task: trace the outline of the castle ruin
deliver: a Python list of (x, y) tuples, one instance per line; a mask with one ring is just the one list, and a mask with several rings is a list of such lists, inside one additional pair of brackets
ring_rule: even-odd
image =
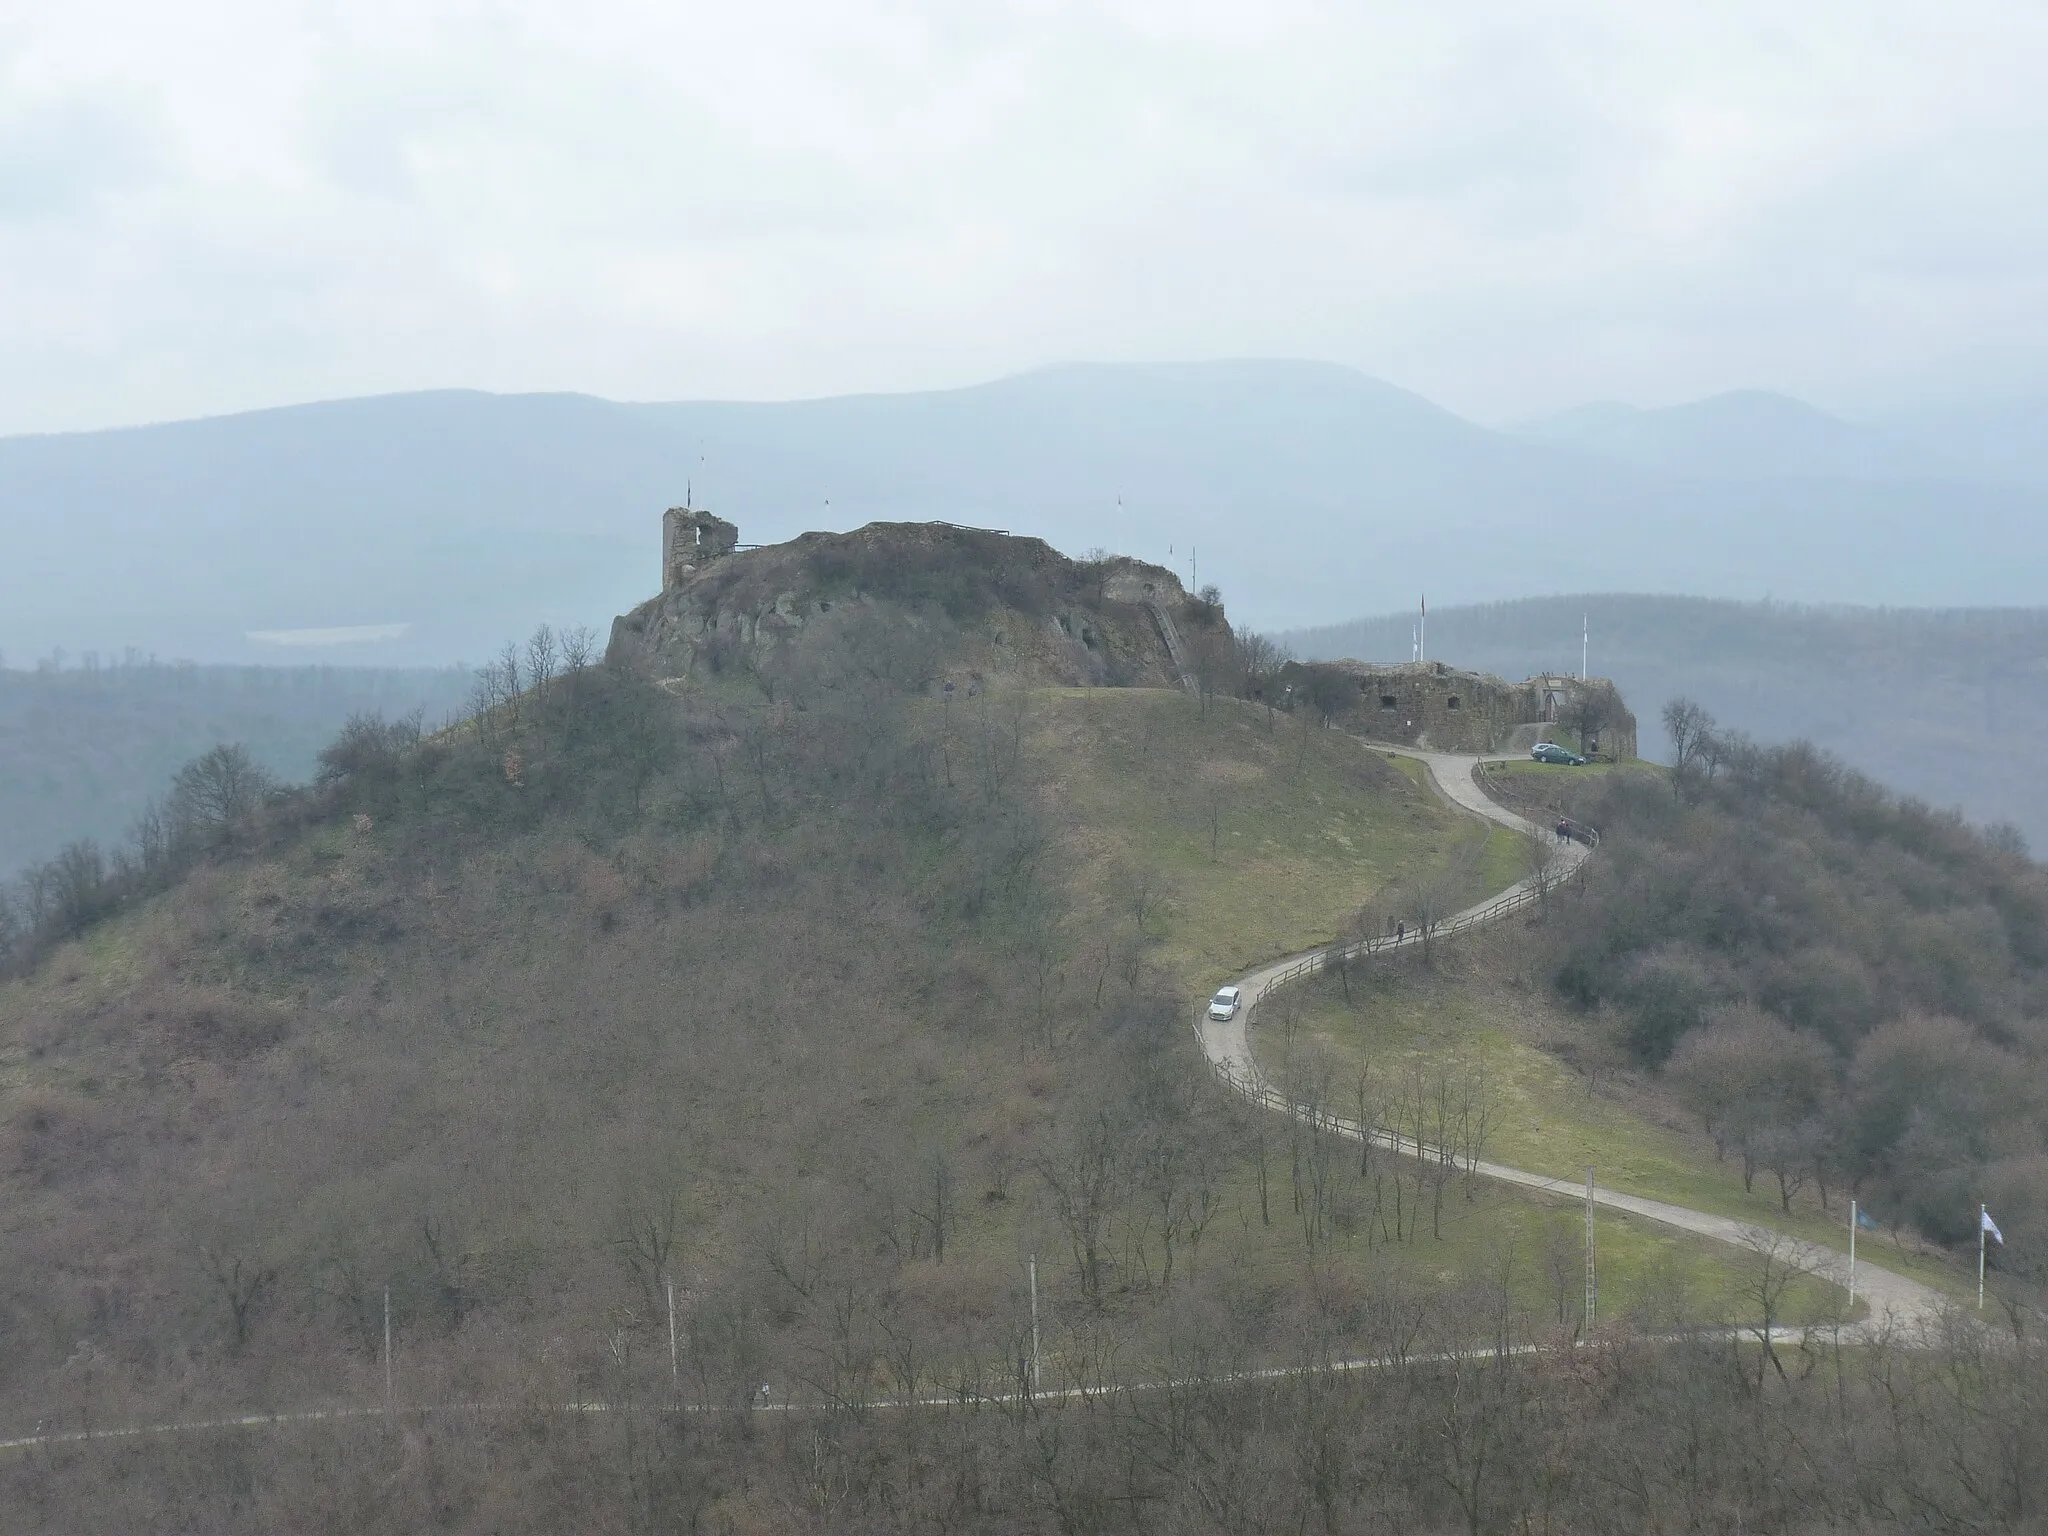
[(1278, 677), (1292, 707), (1310, 707), (1326, 722), (1367, 737), (1441, 751), (1480, 753), (1526, 752), (1538, 739), (1558, 739), (1620, 762), (1636, 755), (1636, 723), (1612, 681), (1543, 674), (1515, 684), (1490, 674), (1460, 670), (1439, 662), (1376, 664), (1346, 661), (1286, 663)]
[(666, 510), (662, 520), (662, 592), (673, 591), (710, 563), (733, 553), (738, 545), (738, 526), (703, 510), (679, 507)]

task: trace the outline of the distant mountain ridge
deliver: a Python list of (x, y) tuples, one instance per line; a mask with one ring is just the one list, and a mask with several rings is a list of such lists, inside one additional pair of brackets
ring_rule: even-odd
[(1738, 391), (1668, 408), (1645, 410), (1611, 402), (1594, 403), (1522, 425), (1514, 430), (1530, 439), (1573, 447), (1652, 471), (1724, 479), (1797, 478), (1871, 480), (1965, 480), (1971, 477), (1962, 466), (1928, 449), (1875, 428), (1853, 424), (1790, 397), (1765, 391)]
[[(618, 404), (585, 396), (441, 392), (336, 402), (119, 431), (0, 440), (0, 650), (20, 661), (56, 646), (227, 661), (330, 659), (377, 665), (478, 659), (540, 620), (601, 626), (657, 589), (659, 512), (691, 494), (760, 543), (880, 521), (942, 520), (1036, 534), (1072, 556), (1098, 547), (1172, 566), (1191, 587), (1220, 584), (1236, 621), (1270, 629), (1403, 606), (1422, 590), (1449, 604), (1591, 588), (1908, 605), (2034, 604), (2048, 594), (2048, 490), (1890, 472), (1862, 430), (1791, 403), (1727, 402), (1531, 433), (1482, 428), (1409, 392), (1333, 364), (1240, 361), (1176, 365), (1066, 365), (960, 390), (773, 403)], [(1735, 479), (1697, 471), (1707, 446), (1749, 431), (1763, 473)], [(350, 629), (386, 638), (308, 656), (249, 636)], [(1661, 465), (1613, 448), (1614, 433), (1663, 444)]]

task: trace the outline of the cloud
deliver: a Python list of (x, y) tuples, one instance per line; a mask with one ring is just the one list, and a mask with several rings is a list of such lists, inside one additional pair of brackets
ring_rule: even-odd
[(145, 127), (138, 112), (119, 103), (72, 100), (41, 102), (0, 99), (0, 221), (13, 222), (86, 212), (97, 198), (141, 179), (150, 158)]
[(624, 397), (775, 396), (962, 382), (1062, 358), (1290, 354), (1341, 360), (1496, 418), (1613, 394), (1655, 403), (1744, 384), (1787, 388), (1833, 404), (2037, 370), (2048, 316), (2048, 108), (2038, 87), (2048, 16), (2028, 0), (1683, 6), (1568, 0), (1550, 6), (1001, 0), (970, 8), (907, 0), (758, 0), (746, 6), (499, 0), (453, 3), (74, 0), (0, 34), (0, 285), (18, 300), (0, 308), (0, 430), (52, 429), (434, 384), (585, 390)]

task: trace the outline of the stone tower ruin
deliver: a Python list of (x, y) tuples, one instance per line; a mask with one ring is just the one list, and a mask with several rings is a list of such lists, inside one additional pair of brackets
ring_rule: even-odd
[(662, 588), (664, 592), (674, 590), (710, 563), (732, 553), (738, 545), (738, 526), (706, 511), (682, 507), (667, 509), (662, 520)]

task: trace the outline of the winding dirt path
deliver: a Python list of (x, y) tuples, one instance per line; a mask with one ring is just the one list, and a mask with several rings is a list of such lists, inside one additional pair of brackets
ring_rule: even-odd
[[(1206, 1060), (1229, 1087), (1279, 1113), (1304, 1116), (1312, 1111), (1289, 1101), (1264, 1075), (1250, 1047), (1247, 1023), (1268, 992), (1318, 971), (1332, 952), (1326, 947), (1274, 961), (1237, 979), (1244, 1000), (1232, 1020), (1211, 1020), (1205, 1005), (1195, 1027)], [(1643, 1197), (1595, 1187), (1593, 1199), (1598, 1206), (1755, 1251), (1846, 1288), (1851, 1279), (1846, 1255), (1767, 1227)], [(1858, 1258), (1854, 1276), (1854, 1293), (1869, 1302), (1870, 1315), (1852, 1331), (1864, 1334), (1929, 1334), (1950, 1307), (1949, 1299), (1931, 1287)], [(1539, 832), (1530, 822), (1485, 794), (1475, 778), (1479, 757), (1417, 751), (1374, 744), (1366, 749), (1420, 759), (1443, 797), (1464, 811), (1520, 832)], [(1538, 882), (1566, 879), (1589, 855), (1589, 849), (1576, 842), (1560, 845), (1552, 870), (1528, 878), (1442, 922), (1432, 940), (1518, 912), (1539, 898)], [(1585, 1198), (1584, 1184), (1483, 1161), (1471, 1165), (1480, 1176), (1537, 1192), (1578, 1200)], [(1438, 1150), (1338, 1116), (1322, 1115), (1322, 1125), (1343, 1136), (1414, 1155), (1437, 1156)], [(1412, 931), (1403, 938), (1376, 938), (1341, 947), (1342, 954), (1377, 953), (1419, 945), (1424, 935)]]

